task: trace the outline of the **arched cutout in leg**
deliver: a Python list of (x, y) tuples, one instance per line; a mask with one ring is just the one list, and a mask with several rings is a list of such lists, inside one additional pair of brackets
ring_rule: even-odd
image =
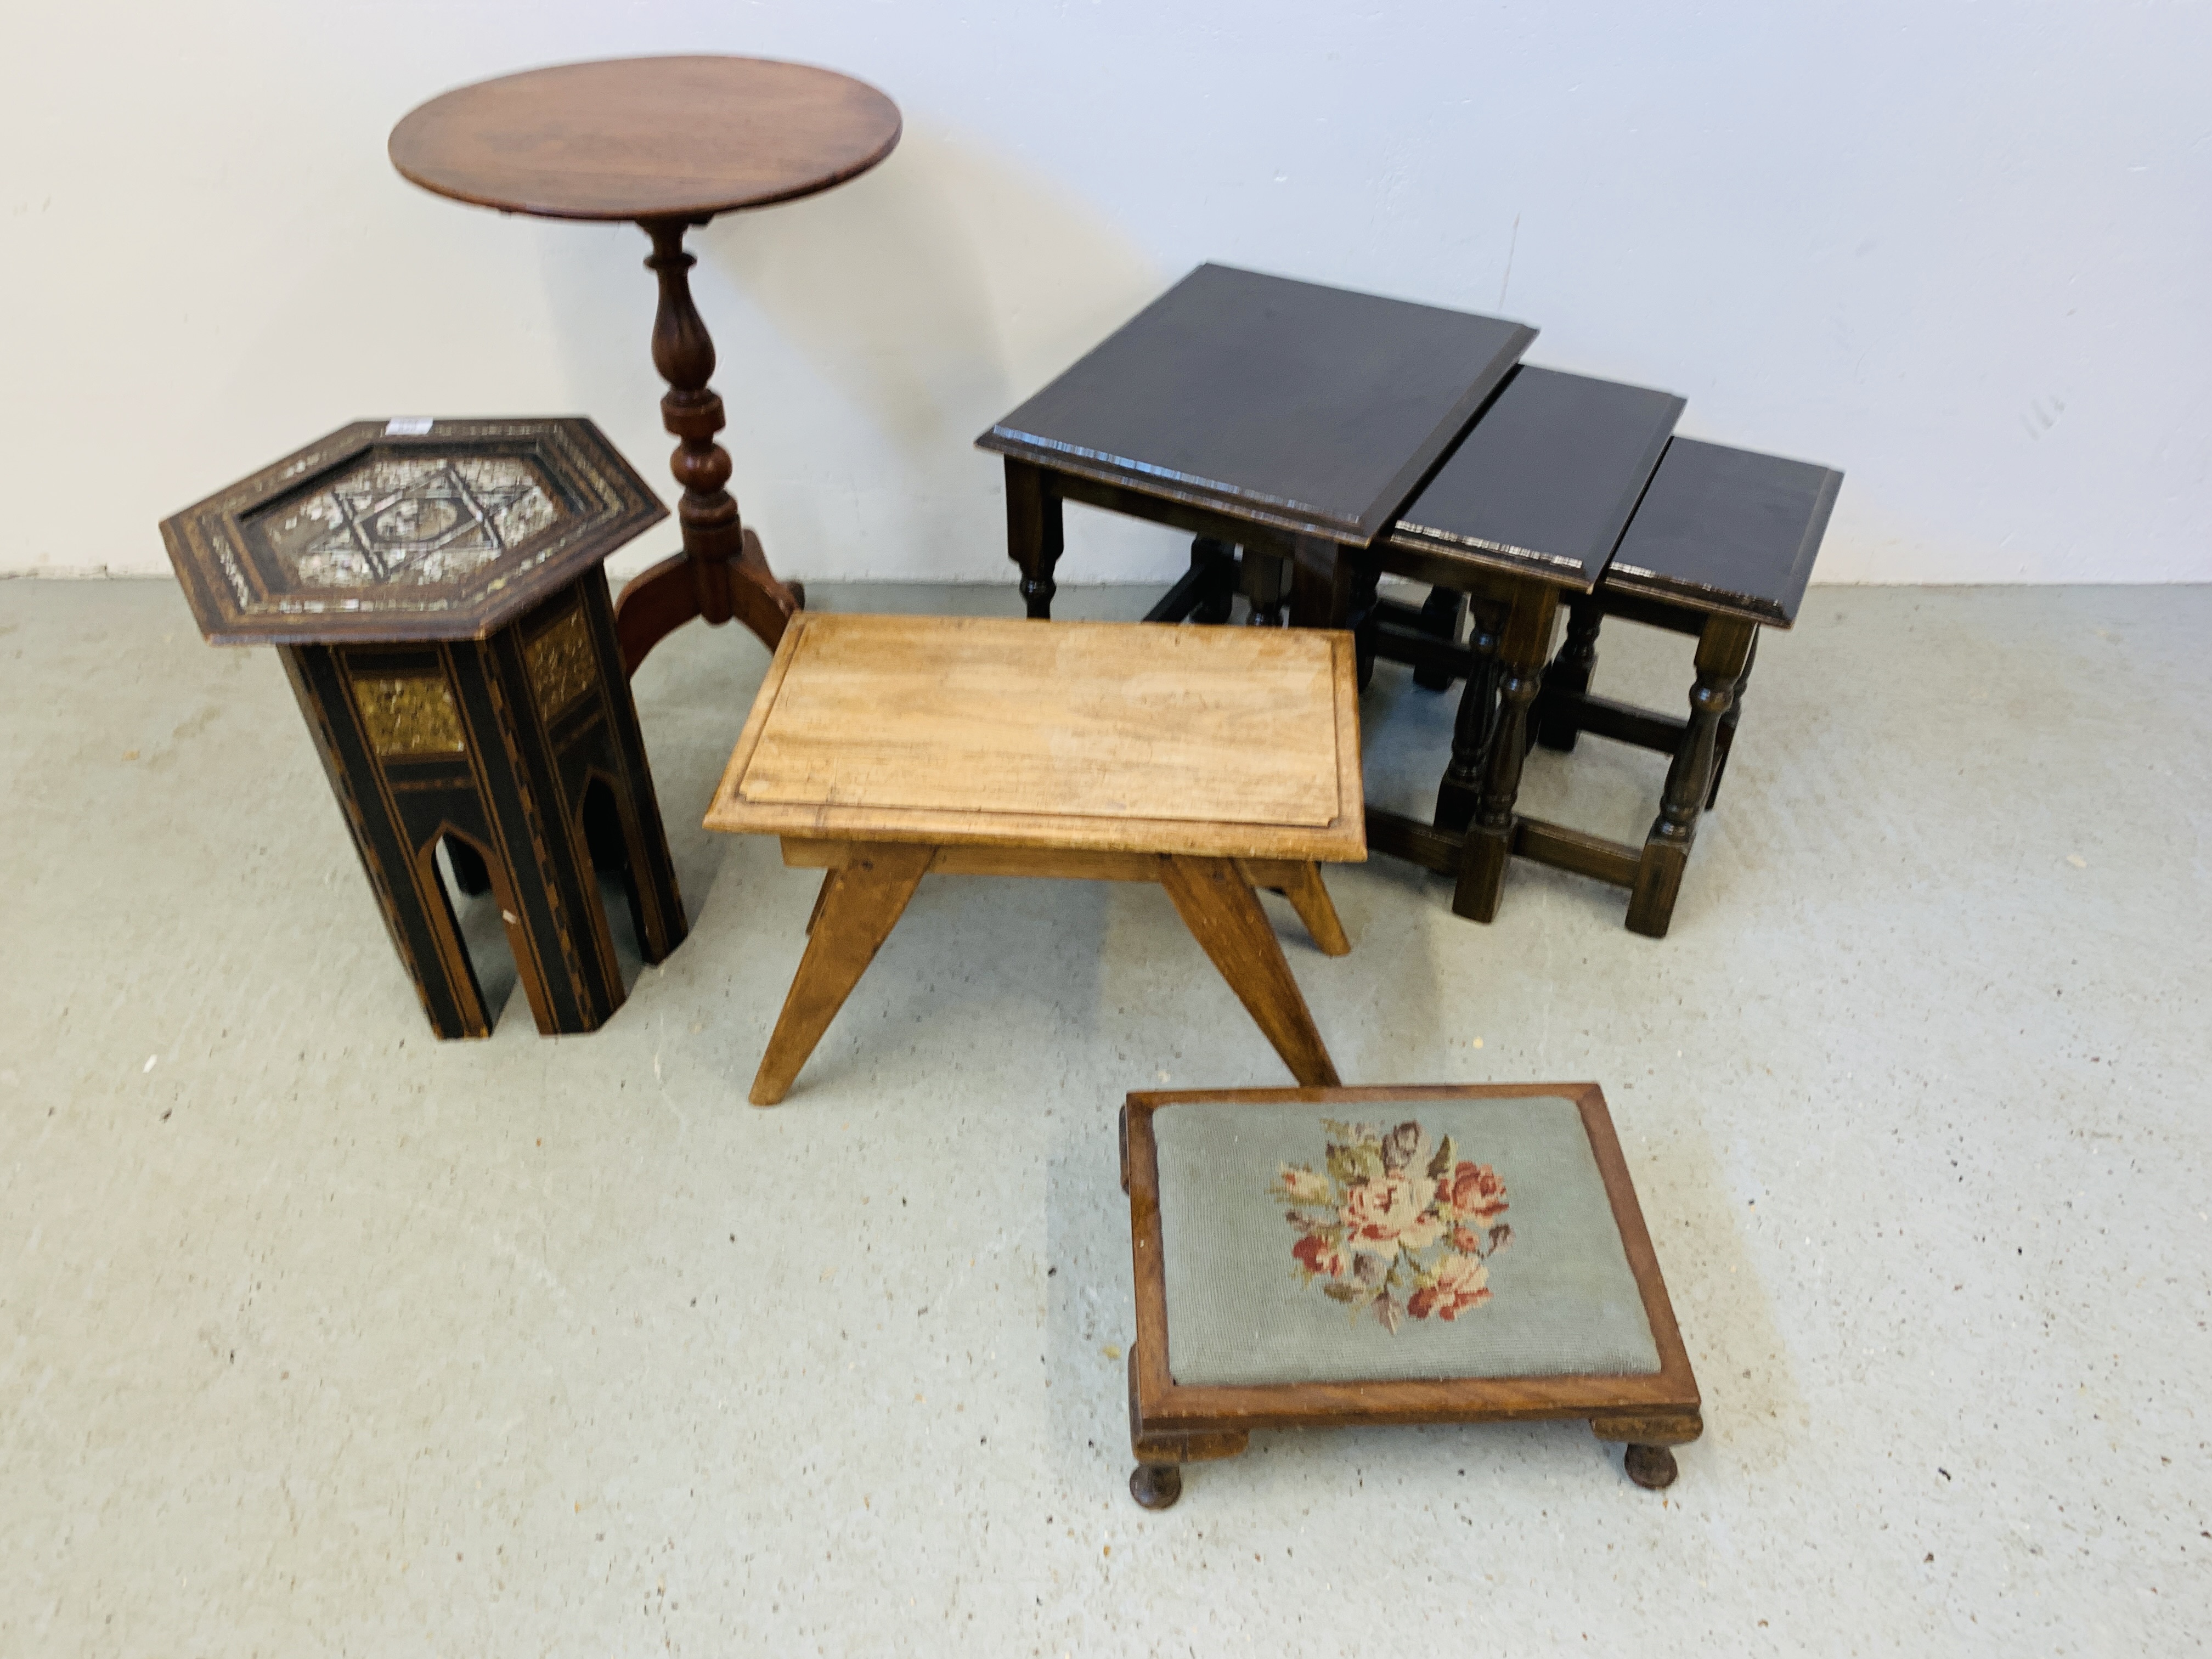
[(454, 887), (459, 893), (470, 898), (482, 897), (491, 891), (491, 881), (489, 868), (484, 859), (469, 842), (456, 836), (444, 837), (443, 849)]
[(470, 838), (447, 828), (434, 837), (416, 855), (422, 867), (424, 891), (434, 889), (441, 902), (430, 916), (434, 930), (441, 934), (440, 949), (457, 988), (475, 999), (483, 1036), (489, 1036), (520, 976), (490, 864), (485, 852)]
[[(634, 983), (643, 963), (648, 932), (637, 880), (632, 836), (616, 792), (602, 775), (594, 773), (586, 781), (579, 809), (581, 825), (599, 889), (599, 896), (625, 992)], [(618, 889), (625, 902), (620, 908), (609, 902), (611, 890)], [(629, 924), (626, 929), (619, 924), (625, 915)]]

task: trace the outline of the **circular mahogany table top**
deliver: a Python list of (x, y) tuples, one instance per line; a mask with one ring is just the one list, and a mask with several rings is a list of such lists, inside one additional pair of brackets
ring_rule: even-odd
[(444, 94), (414, 110), (394, 127), (387, 146), (392, 164), (409, 180), (439, 194), (511, 212), (582, 220), (696, 219), (811, 195), (855, 177), (881, 161), (896, 145), (902, 129), (898, 108), (872, 86), (836, 72), (807, 65), (738, 57), (688, 56), (608, 60), (556, 66), (494, 79)]

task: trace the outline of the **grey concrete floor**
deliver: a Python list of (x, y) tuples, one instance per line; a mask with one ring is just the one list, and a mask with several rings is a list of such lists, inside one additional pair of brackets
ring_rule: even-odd
[[(1670, 939), (1629, 936), (1617, 891), (1517, 866), (1496, 926), (1455, 921), (1443, 880), (1385, 860), (1330, 874), (1355, 952), (1323, 959), (1279, 911), (1295, 969), (1348, 1079), (1600, 1079), (1611, 1100), (1705, 1394), (1707, 1431), (1663, 1498), (1630, 1486), (1613, 1451), (1574, 1425), (1283, 1433), (1192, 1474), (1181, 1506), (1153, 1516), (1129, 1502), (1121, 1350), (1131, 1332), (1127, 1212), (1115, 1182), (1114, 1108), (1132, 1086), (1280, 1083), (1279, 1065), (1152, 890), (945, 878), (927, 884), (781, 1109), (744, 1103), (815, 889), (766, 842), (711, 838), (696, 826), (767, 657), (738, 630), (687, 629), (647, 664), (635, 689), (696, 933), (598, 1035), (541, 1041), (518, 997), (489, 1042), (435, 1044), (398, 969), (274, 656), (203, 646), (167, 582), (0, 583), (6, 957), (0, 1000), (0, 1654), (42, 1655), (1663, 1652), (2118, 1654), (2198, 1649), (2212, 1614), (2208, 1060), (2212, 590), (1815, 590), (1796, 633), (1768, 637), (1721, 809), (1705, 822)], [(1661, 763), (1595, 739), (1531, 763), (1528, 807), (1632, 838), (1651, 815)], [(1371, 796), (1418, 808), (1440, 763), (1449, 708), (1386, 666), (1367, 700)], [(1600, 687), (1677, 707), (1688, 678), (1680, 642), (1620, 627), (1604, 641)], [(828, 607), (1012, 609), (1009, 590), (822, 589)], [(1140, 596), (1070, 592), (1062, 614), (1131, 614)]]

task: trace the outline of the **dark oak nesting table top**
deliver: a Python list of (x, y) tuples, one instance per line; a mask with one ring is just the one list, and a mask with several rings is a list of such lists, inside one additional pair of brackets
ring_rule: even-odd
[(1603, 574), (1661, 459), (1686, 400), (1672, 394), (1523, 365), (1518, 368), (1432, 480), (1405, 510), (1389, 538), (1389, 547), (1543, 580), (1587, 592)]
[(1820, 465), (1677, 437), (1671, 441), (1607, 573), (1607, 587), (1786, 628), (1793, 623), (1842, 482), (1842, 472)]
[(510, 212), (581, 220), (693, 219), (789, 200), (826, 190), (872, 167), (895, 148), (902, 125), (896, 105), (870, 85), (830, 70), (795, 64), (737, 57), (688, 56), (620, 59), (560, 65), (505, 76), (453, 90), (419, 106), (394, 127), (387, 149), (395, 168), (411, 181), (438, 194)]
[(1302, 533), (1364, 547), (1380, 535), (1535, 337), (1535, 330), (1516, 323), (1210, 264), (1200, 266), (977, 441), (978, 447), (1047, 467)]

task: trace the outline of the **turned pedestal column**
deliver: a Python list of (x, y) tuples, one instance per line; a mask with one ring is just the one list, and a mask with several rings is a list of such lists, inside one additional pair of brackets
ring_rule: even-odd
[(414, 110), (394, 128), (388, 148), (395, 167), (414, 183), (444, 196), (510, 212), (568, 219), (636, 222), (652, 240), (660, 298), (652, 336), (654, 362), (671, 388), (661, 401), (665, 424), (679, 442), (672, 465), (679, 485), (683, 551), (647, 569), (624, 586), (615, 611), (625, 665), (633, 672), (657, 641), (695, 616), (715, 625), (736, 618), (772, 648), (801, 601), (799, 589), (778, 581), (726, 489), (732, 461), (714, 437), (726, 422), (722, 401), (707, 385), (716, 364), (713, 343), (690, 293), (684, 233), (722, 213), (793, 201), (839, 185), (876, 166), (896, 146), (902, 126), (897, 108), (873, 87), (827, 70), (743, 57), (674, 57), (574, 64), (499, 78), (449, 92)]
[(627, 668), (633, 672), (655, 643), (693, 616), (717, 626), (735, 617), (771, 647), (803, 601), (803, 588), (781, 582), (771, 572), (757, 537), (742, 526), (738, 504), (726, 488), (733, 463), (714, 435), (726, 424), (722, 398), (707, 386), (717, 362), (714, 344), (690, 295), (688, 272), (696, 259), (682, 246), (690, 222), (681, 218), (641, 222), (654, 248), (645, 263), (659, 278), (659, 301), (651, 338), (654, 364), (671, 388), (661, 400), (664, 425), (679, 441), (670, 464), (683, 492), (678, 510), (684, 550), (642, 572), (626, 585), (617, 605), (617, 621)]

